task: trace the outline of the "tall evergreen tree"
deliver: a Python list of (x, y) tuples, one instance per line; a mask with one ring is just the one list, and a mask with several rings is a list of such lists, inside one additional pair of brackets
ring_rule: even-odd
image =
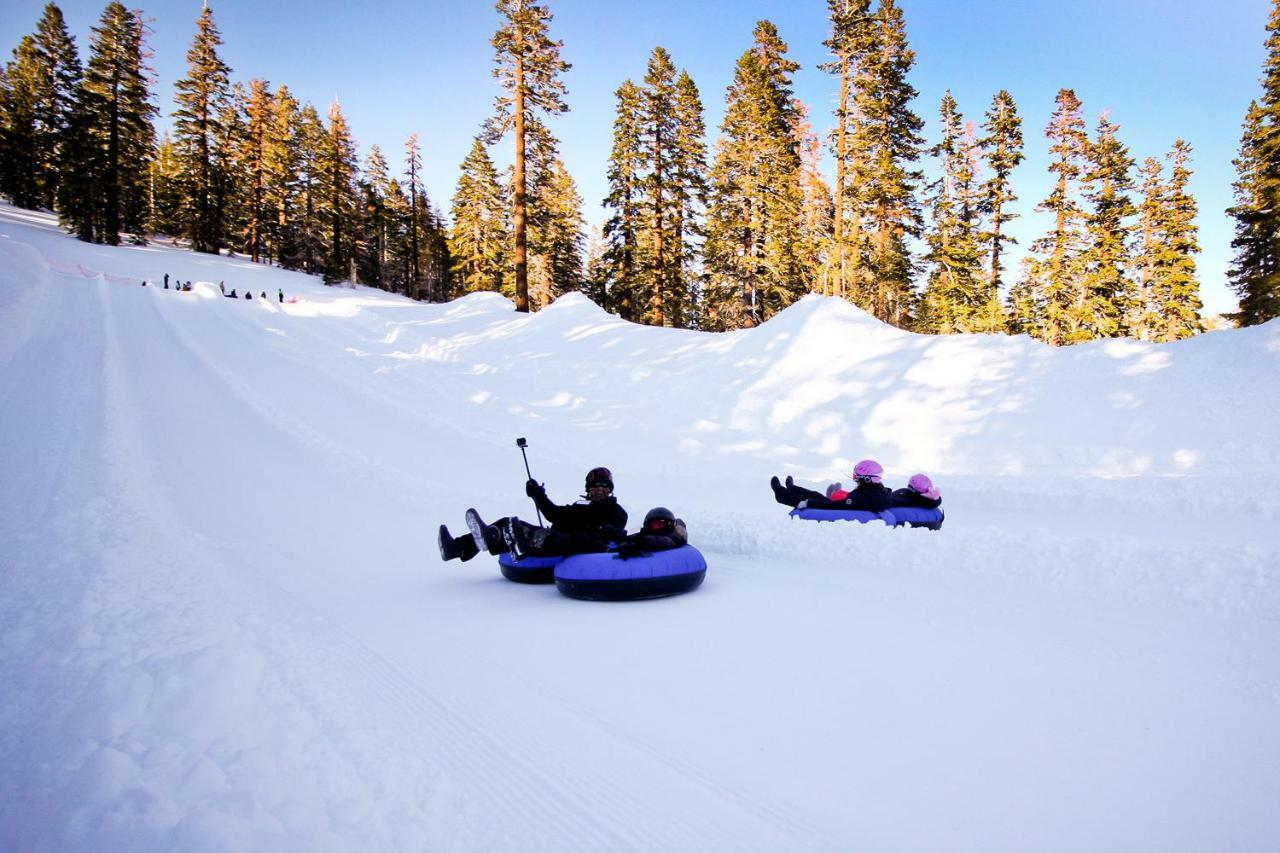
[(1246, 115), (1239, 156), (1236, 160), (1235, 204), (1227, 211), (1236, 221), (1232, 244), (1235, 254), (1229, 274), (1230, 282), (1239, 299), (1239, 310), (1235, 317), (1242, 325), (1255, 325), (1280, 316), (1280, 0), (1274, 0), (1267, 24), (1266, 55), (1263, 66), (1261, 98), (1251, 103)]
[[(390, 184), (387, 161), (376, 143), (369, 150), (358, 186), (358, 220), (356, 246), (356, 263), (357, 275), (360, 280), (383, 289), (389, 289), (389, 249), (393, 228), (390, 220), (387, 194)], [(416, 134), (410, 138), (416, 143)]]
[(148, 232), (169, 235), (179, 234), (183, 224), (182, 211), (183, 198), (181, 186), (181, 167), (174, 144), (166, 131), (158, 144), (155, 155), (150, 165), (150, 218), (147, 224)]
[(944, 96), (940, 108), (942, 139), (930, 152), (939, 159), (940, 177), (932, 186), (930, 202), (933, 226), (927, 237), (930, 273), (926, 290), (922, 297), (916, 325), (922, 332), (941, 333), (978, 331), (983, 310), (989, 301), (987, 288), (982, 275), (977, 223), (977, 200), (974, 193), (976, 144), (971, 127), (967, 127), (949, 90)]
[(808, 121), (808, 109), (801, 101), (795, 100), (794, 107), (793, 132), (796, 138), (800, 157), (799, 179), (802, 198), (799, 220), (799, 236), (797, 254), (805, 289), (810, 292), (828, 292), (832, 289), (828, 280), (835, 268), (831, 257), (834, 229), (834, 202), (831, 190), (821, 172), (822, 145)]
[(857, 297), (860, 304), (882, 320), (900, 326), (907, 324), (913, 310), (914, 294), (912, 283), (914, 267), (907, 240), (921, 235), (922, 219), (916, 191), (923, 174), (912, 166), (918, 162), (923, 142), (920, 132), (924, 122), (910, 110), (910, 102), (918, 93), (906, 80), (916, 56), (908, 46), (903, 14), (894, 0), (882, 0), (874, 18), (875, 50), (868, 55), (867, 88), (859, 94), (859, 112), (866, 123), (869, 170), (861, 196), (865, 200), (869, 246), (869, 289)]
[(421, 221), (418, 208), (419, 190), (419, 178), (422, 164), (417, 134), (411, 134), (406, 143), (406, 172), (409, 179), (408, 196), (409, 200), (408, 241), (409, 262), (407, 272), (408, 280), (411, 284), (411, 295), (415, 295), (422, 282), (421, 257)]
[(299, 181), (296, 202), (296, 243), (287, 265), (311, 273), (326, 271), (329, 245), (326, 214), (330, 192), (330, 182), (327, 168), (330, 141), (327, 130), (314, 105), (307, 103), (300, 110), (293, 144), (296, 148), (299, 167)]
[(496, 143), (510, 130), (514, 131), (515, 150), (512, 194), (516, 311), (529, 311), (527, 268), (528, 259), (526, 150), (528, 125), (535, 113), (554, 114), (566, 112), (568, 108), (563, 99), (565, 88), (560, 76), (572, 66), (560, 59), (562, 43), (549, 38), (549, 27), (552, 17), (548, 7), (531, 0), (497, 0), (496, 8), (503, 21), (492, 40), (495, 51), (495, 75), (506, 93), (496, 99), (495, 114), (487, 124), (490, 144)]
[(541, 214), (532, 221), (533, 226), (530, 230), (531, 265), (529, 281), (530, 301), (537, 310), (544, 307), (564, 293), (581, 290), (584, 283), (584, 267), (585, 225), (581, 212), (582, 200), (571, 177), (558, 156), (551, 163), (544, 180), (539, 183), (537, 198)]
[(505, 291), (505, 259), (509, 237), (506, 219), (508, 208), (498, 174), (481, 139), (477, 137), (462, 164), (452, 206), (452, 226), (449, 243), (453, 264), (452, 275), (464, 292), (487, 291)]
[(1026, 283), (1032, 287), (1032, 299), (1023, 299), (1023, 304), (1035, 303), (1042, 310), (1029, 333), (1055, 346), (1087, 339), (1077, 308), (1083, 303), (1083, 256), (1087, 241), (1085, 230), (1086, 214), (1080, 203), (1080, 187), (1089, 155), (1089, 142), (1080, 113), (1081, 103), (1071, 89), (1061, 89), (1057, 96), (1055, 110), (1046, 129), (1046, 135), (1052, 142), (1050, 152), (1055, 158), (1048, 168), (1056, 177), (1051, 193), (1037, 209), (1055, 217), (1052, 231), (1031, 245), (1033, 256), (1025, 267)]
[(784, 47), (771, 24), (762, 21), (756, 28), (756, 45), (741, 56), (726, 97), (726, 110), (714, 165), (710, 173), (711, 193), (704, 250), (708, 276), (702, 309), (703, 326), (710, 329), (727, 329), (756, 324), (784, 308), (805, 292), (797, 253), (802, 198), (800, 151), (794, 131), (794, 113), (789, 76), (795, 65), (783, 58)]
[(1124, 324), (1135, 298), (1130, 273), (1132, 262), (1130, 249), (1131, 219), (1137, 211), (1129, 195), (1133, 189), (1132, 169), (1135, 162), (1117, 136), (1118, 126), (1104, 115), (1100, 118), (1094, 141), (1088, 148), (1088, 166), (1084, 176), (1084, 194), (1091, 207), (1087, 218), (1088, 245), (1083, 256), (1083, 279), (1072, 311), (1074, 331), (1072, 341), (1117, 336), (1126, 333)]
[(68, 153), (66, 148), (77, 92), (84, 76), (74, 39), (69, 33), (62, 13), (56, 3), (50, 2), (45, 6), (35, 34), (35, 41), (41, 76), (41, 82), (35, 107), (35, 144), (37, 167), (36, 181), (40, 205), (51, 209), (56, 207), (62, 175), (66, 169)]
[(676, 81), (675, 112), (675, 134), (673, 151), (674, 181), (671, 189), (675, 221), (673, 230), (679, 251), (674, 273), (677, 284), (668, 295), (669, 302), (664, 312), (673, 326), (684, 327), (692, 322), (696, 308), (702, 239), (705, 234), (703, 219), (708, 199), (707, 170), (703, 106), (698, 88), (687, 71), (681, 71)]
[(243, 243), (252, 260), (257, 263), (263, 255), (269, 226), (268, 203), (269, 185), (272, 178), (270, 164), (274, 125), (274, 113), (272, 95), (265, 80), (256, 78), (251, 81), (244, 107), (244, 135), (239, 159), (242, 165), (245, 229)]
[(33, 208), (38, 206), (41, 198), (40, 183), (42, 153), (38, 111), (44, 80), (44, 71), (35, 38), (25, 35), (13, 53), (14, 58), (5, 68), (4, 111), (0, 119), (0, 138), (3, 142), (3, 161), (0, 165), (0, 188), (20, 207)]
[(1173, 341), (1194, 335), (1203, 330), (1200, 312), (1199, 284), (1194, 255), (1199, 251), (1196, 202), (1189, 192), (1191, 147), (1179, 138), (1166, 156), (1171, 165), (1171, 177), (1167, 183), (1159, 182), (1160, 166), (1150, 159), (1144, 169), (1144, 200), (1142, 214), (1145, 251), (1140, 255), (1145, 308), (1141, 336), (1154, 341)]
[(657, 46), (651, 56), (644, 81), (640, 142), (649, 171), (644, 182), (644, 229), (647, 238), (645, 247), (648, 295), (644, 318), (649, 325), (663, 325), (665, 310), (675, 289), (678, 285), (681, 264), (679, 238), (676, 233), (678, 200), (673, 191), (677, 178), (675, 151), (676, 121), (676, 70), (667, 51)]
[(631, 80), (627, 80), (615, 91), (616, 105), (613, 141), (607, 173), (609, 192), (603, 206), (612, 209), (612, 215), (607, 219), (603, 231), (604, 247), (601, 263), (603, 275), (602, 288), (607, 296), (602, 306), (627, 320), (637, 320), (641, 314), (640, 267), (638, 252), (645, 156), (641, 149), (642, 92)]
[(98, 26), (94, 28), (90, 54), (73, 117), (75, 149), (67, 155), (80, 164), (71, 180), (74, 193), (64, 211), (81, 237), (116, 245), (122, 230), (139, 231), (145, 226), (149, 159), (154, 148), (154, 131), (150, 121), (156, 110), (150, 99), (144, 35), (145, 25), (140, 13), (130, 11), (119, 2), (112, 2), (104, 9)]
[(264, 156), (266, 174), (263, 204), (263, 233), (265, 260), (290, 267), (299, 268), (301, 253), (301, 233), (298, 201), (303, 168), (304, 150), (301, 128), (301, 109), (286, 85), (281, 85), (271, 98)]
[(325, 214), (328, 249), (324, 268), (325, 280), (330, 283), (345, 280), (352, 276), (353, 268), (356, 209), (355, 180), (357, 172), (356, 146), (339, 104), (335, 99), (329, 110), (329, 122), (319, 164), (325, 189)]
[(859, 110), (858, 92), (868, 90), (871, 55), (875, 44), (874, 19), (870, 10), (872, 0), (827, 0), (831, 22), (831, 37), (824, 43), (834, 59), (821, 68), (838, 77), (839, 89), (831, 146), (836, 168), (833, 202), (833, 249), (831, 283), (826, 292), (847, 298), (864, 288), (859, 284), (867, 242), (861, 225), (865, 207), (859, 195), (864, 186), (869, 170), (869, 153), (865, 122)]
[(225, 165), (227, 152), (221, 150), (226, 134), (227, 107), (232, 103), (229, 79), (230, 69), (220, 58), (217, 49), (223, 42), (207, 4), (197, 20), (197, 31), (187, 55), (188, 74), (175, 84), (174, 139), (185, 177), (186, 233), (195, 251), (216, 254), (225, 244), (226, 211), (221, 202), (227, 176), (220, 171)]
[(982, 234), (982, 240), (989, 248), (988, 298), (992, 300), (998, 299), (1003, 280), (1003, 259), (1006, 245), (1016, 245), (1016, 239), (1005, 231), (1004, 226), (1020, 216), (1011, 207), (1018, 200), (1012, 189), (1011, 173), (1024, 160), (1023, 147), (1022, 122), (1012, 96), (1004, 89), (996, 94), (987, 113), (983, 129), (986, 133), (981, 141), (990, 175), (982, 187), (981, 211), (988, 219), (990, 229)]

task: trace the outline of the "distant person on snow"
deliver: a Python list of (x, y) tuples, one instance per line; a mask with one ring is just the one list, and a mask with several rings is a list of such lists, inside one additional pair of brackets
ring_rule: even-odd
[(169, 289), (169, 274), (165, 272), (164, 277), (164, 289)]
[(527, 555), (542, 556), (561, 556), (607, 551), (610, 545), (626, 538), (627, 514), (613, 495), (613, 478), (608, 468), (598, 467), (588, 472), (585, 479), (585, 499), (568, 505), (557, 505), (550, 501), (542, 485), (531, 479), (526, 482), (526, 493), (551, 524), (549, 528), (532, 525), (513, 516), (501, 519), (491, 525), (485, 524), (474, 509), (467, 510), (466, 517), (471, 536), (452, 537), (445, 524), (440, 526), (438, 541), (442, 560), (460, 559), (467, 562), (483, 549), (492, 554), (512, 553), (519, 558)]
[(858, 462), (852, 473), (856, 484), (852, 491), (845, 491), (839, 482), (827, 488), (827, 494), (795, 485), (791, 476), (786, 477), (785, 485), (774, 475), (770, 483), (777, 501), (787, 506), (820, 509), (863, 510), (877, 513), (890, 507), (892, 492), (882, 484), (883, 468), (877, 461), (868, 459)]
[(251, 292), (247, 291), (246, 292), (245, 296), (244, 294), (244, 299), (248, 300), (252, 300), (252, 296)]
[(260, 298), (264, 300), (267, 298), (264, 290), (260, 294)]
[(283, 292), (282, 288), (278, 288), (278, 300), (280, 304), (283, 304), (284, 300)]
[(225, 285), (223, 281), (219, 281), (219, 285), (221, 293), (225, 296), (226, 294)]
[(225, 294), (227, 298), (238, 299), (238, 297), (235, 289), (233, 288), (229, 294)]

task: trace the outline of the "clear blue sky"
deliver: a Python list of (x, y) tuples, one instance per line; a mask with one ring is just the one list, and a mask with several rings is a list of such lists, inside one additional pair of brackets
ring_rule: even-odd
[[(1223, 211), (1231, 202), (1232, 167), (1244, 112), (1258, 90), (1269, 0), (1081, 0), (1048, 4), (1035, 0), (900, 0), (917, 62), (912, 77), (930, 145), (937, 139), (937, 103), (950, 87), (967, 119), (980, 120), (996, 90), (1008, 88), (1024, 118), (1027, 158), (1014, 177), (1022, 215), (1014, 230), (1024, 247), (1045, 228), (1034, 207), (1048, 192), (1046, 125), (1057, 89), (1071, 86), (1083, 101), (1091, 130), (1106, 109), (1135, 157), (1162, 156), (1180, 135), (1195, 148), (1193, 190), (1200, 205), (1202, 295), (1210, 312), (1234, 309), (1234, 296), (1225, 286), (1232, 228)], [(210, 4), (225, 42), (222, 55), (238, 81), (260, 76), (324, 110), (337, 95), (363, 151), (376, 142), (395, 163), (410, 132), (420, 134), (429, 196), (447, 213), (459, 166), (496, 93), (489, 40), (498, 20), (488, 0), (386, 0), (374, 3), (221, 0)], [(553, 36), (564, 41), (570, 112), (552, 123), (590, 223), (600, 225), (614, 109), (613, 92), (625, 78), (640, 79), (653, 46), (663, 45), (700, 86), (712, 143), (723, 114), (723, 96), (738, 56), (750, 46), (753, 25), (763, 17), (774, 22), (802, 69), (795, 75), (796, 93), (809, 105), (815, 128), (828, 129), (835, 91), (832, 79), (815, 68), (823, 60), (828, 26), (825, 0), (650, 0), (644, 3), (552, 0)], [(157, 103), (167, 118), (201, 6), (200, 0), (130, 0), (151, 16)], [(3, 0), (0, 45), (6, 52), (35, 27), (45, 0)], [(103, 0), (66, 0), (60, 3), (84, 58)], [(493, 154), (500, 163), (509, 161), (509, 140)]]

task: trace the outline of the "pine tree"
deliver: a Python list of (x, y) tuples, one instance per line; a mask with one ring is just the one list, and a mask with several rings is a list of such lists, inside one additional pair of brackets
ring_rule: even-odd
[(300, 110), (293, 144), (296, 148), (299, 167), (299, 180), (296, 204), (296, 244), (288, 262), (289, 266), (311, 273), (324, 271), (329, 241), (325, 218), (329, 188), (326, 166), (329, 136), (313, 104), (307, 103)]
[(348, 279), (352, 274), (356, 201), (354, 183), (357, 171), (356, 158), (356, 146), (338, 102), (334, 100), (329, 111), (329, 123), (319, 165), (325, 189), (325, 214), (328, 243), (324, 269), (325, 280), (331, 283)]
[(1251, 103), (1246, 116), (1239, 156), (1236, 160), (1235, 204), (1227, 211), (1236, 221), (1232, 245), (1235, 255), (1229, 274), (1230, 283), (1239, 298), (1239, 312), (1233, 316), (1241, 325), (1255, 325), (1280, 316), (1280, 0), (1274, 0), (1267, 24), (1266, 57), (1263, 67), (1261, 98)]
[(301, 112), (297, 101), (283, 84), (272, 96), (263, 165), (266, 170), (263, 219), (263, 232), (265, 259), (288, 267), (299, 268), (302, 243), (298, 212), (298, 202), (304, 159), (301, 129)]
[(1239, 299), (1239, 311), (1232, 317), (1244, 326), (1263, 323), (1280, 315), (1280, 0), (1277, 0), (1270, 24), (1263, 102), (1252, 102), (1247, 113), (1239, 155), (1236, 159), (1237, 179), (1234, 184), (1235, 205), (1227, 211), (1236, 221), (1232, 244), (1235, 254), (1229, 273), (1230, 282)]
[(907, 239), (920, 236), (923, 223), (916, 191), (923, 174), (910, 166), (918, 161), (923, 142), (920, 132), (924, 122), (910, 110), (910, 102), (918, 93), (906, 80), (916, 56), (908, 46), (903, 15), (894, 0), (882, 0), (875, 16), (875, 50), (868, 55), (867, 88), (859, 93), (858, 111), (866, 123), (869, 171), (863, 187), (856, 188), (855, 195), (865, 200), (869, 251), (869, 289), (856, 296), (858, 303), (882, 320), (900, 326), (907, 324), (914, 306), (913, 276), (914, 268)]
[(1052, 142), (1050, 151), (1055, 157), (1048, 170), (1056, 176), (1053, 190), (1037, 210), (1054, 216), (1053, 229), (1030, 247), (1034, 256), (1026, 267), (1027, 279), (1025, 283), (1033, 286), (1033, 298), (1023, 304), (1036, 304), (1041, 311), (1029, 333), (1055, 346), (1087, 339), (1080, 331), (1080, 315), (1075, 309), (1083, 302), (1083, 255), (1086, 244), (1085, 224), (1086, 216), (1079, 202), (1080, 185), (1089, 154), (1089, 143), (1080, 114), (1081, 103), (1071, 89), (1061, 89), (1056, 99), (1056, 108), (1046, 129), (1046, 135)]
[(794, 107), (793, 132), (796, 138), (800, 159), (799, 179), (802, 198), (799, 220), (799, 236), (797, 255), (805, 290), (809, 292), (829, 292), (832, 288), (830, 277), (836, 268), (832, 261), (832, 248), (834, 236), (834, 201), (832, 193), (821, 172), (822, 145), (808, 121), (808, 109), (801, 101), (795, 100)]
[(696, 310), (701, 241), (705, 234), (703, 219), (708, 199), (705, 129), (700, 93), (688, 71), (681, 71), (676, 81), (674, 159), (674, 182), (671, 189), (675, 219), (673, 230), (679, 249), (678, 261), (674, 269), (676, 284), (669, 294), (665, 314), (675, 327), (684, 327), (692, 322)]
[(1087, 221), (1088, 245), (1082, 257), (1083, 279), (1072, 313), (1074, 330), (1071, 341), (1125, 335), (1124, 321), (1135, 298), (1130, 273), (1132, 262), (1130, 250), (1131, 219), (1137, 211), (1129, 195), (1133, 191), (1132, 170), (1135, 162), (1117, 136), (1118, 126), (1104, 115), (1100, 118), (1094, 141), (1088, 148), (1088, 168), (1084, 175), (1085, 197), (1091, 207)]
[(241, 83), (232, 85), (231, 96), (223, 106), (219, 118), (213, 172), (215, 179), (212, 189), (213, 208), (221, 212), (221, 244), (234, 248), (244, 244), (242, 237), (248, 230), (248, 197), (246, 192), (250, 185), (248, 153), (249, 143), (245, 118), (248, 98)]
[(24, 36), (14, 51), (14, 58), (5, 69), (5, 98), (2, 130), (3, 134), (3, 180), (0, 187), (19, 207), (34, 208), (40, 204), (40, 165), (42, 157), (40, 134), (37, 116), (44, 74), (35, 39), (31, 36)]
[(257, 262), (263, 257), (269, 223), (268, 206), (269, 187), (272, 176), (270, 167), (274, 114), (272, 95), (265, 80), (256, 78), (251, 80), (243, 115), (244, 134), (240, 157), (243, 170), (243, 190), (245, 221), (244, 245), (253, 261)]
[(981, 313), (988, 302), (988, 290), (982, 276), (977, 224), (977, 200), (974, 192), (976, 143), (970, 126), (966, 126), (949, 90), (941, 102), (942, 139), (930, 152), (939, 159), (940, 177), (931, 187), (931, 208), (933, 227), (927, 237), (929, 252), (926, 260), (930, 267), (928, 284), (921, 301), (916, 327), (921, 331), (946, 334), (979, 330)]
[(139, 13), (132, 12), (117, 1), (106, 6), (98, 26), (94, 28), (90, 55), (73, 118), (75, 149), (67, 155), (81, 165), (70, 179), (75, 196), (64, 209), (79, 235), (107, 244), (118, 244), (121, 230), (140, 231), (148, 218), (146, 208), (149, 159), (154, 148), (154, 132), (150, 121), (156, 110), (150, 100), (145, 57), (144, 22)]
[(535, 309), (543, 308), (562, 294), (583, 289), (584, 266), (583, 258), (585, 224), (581, 212), (582, 200), (570, 175), (559, 158), (554, 158), (544, 182), (540, 184), (537, 199), (542, 216), (538, 217), (530, 231), (531, 267), (529, 280), (530, 300)]
[[(375, 143), (369, 150), (358, 186), (359, 210), (356, 245), (356, 263), (357, 275), (360, 280), (383, 289), (388, 289), (389, 269), (389, 242), (392, 230), (387, 199), (387, 192), (389, 184), (388, 164), (379, 147)], [(410, 138), (416, 146), (416, 134)]]
[(552, 16), (548, 7), (529, 0), (497, 0), (495, 7), (504, 21), (492, 40), (495, 51), (495, 75), (505, 92), (495, 102), (495, 115), (487, 122), (488, 142), (493, 145), (510, 130), (514, 131), (515, 150), (512, 194), (516, 311), (529, 311), (528, 276), (527, 192), (526, 155), (528, 126), (537, 111), (548, 115), (566, 112), (568, 108), (563, 99), (565, 88), (560, 75), (572, 67), (560, 58), (561, 42), (551, 40), (548, 34)]
[(62, 12), (55, 3), (49, 2), (45, 7), (37, 28), (35, 39), (42, 75), (42, 83), (35, 109), (38, 170), (36, 178), (40, 205), (51, 209), (56, 207), (62, 175), (66, 169), (68, 153), (66, 146), (78, 89), (83, 78), (83, 71), (74, 39), (68, 32)]
[(987, 132), (980, 143), (985, 153), (990, 177), (982, 186), (981, 212), (988, 218), (989, 230), (980, 235), (983, 243), (989, 246), (988, 298), (993, 302), (998, 299), (1003, 282), (1003, 258), (1006, 245), (1016, 245), (1016, 239), (1005, 232), (1004, 226), (1020, 216), (1011, 209), (1017, 199), (1012, 190), (1011, 176), (1013, 171), (1024, 159), (1023, 148), (1022, 122), (1012, 96), (1004, 89), (995, 95), (982, 129)]
[(169, 235), (178, 234), (182, 227), (182, 210), (181, 167), (174, 144), (166, 131), (157, 146), (155, 155), (150, 165), (150, 218), (147, 225), (148, 232)]
[(452, 274), (464, 292), (497, 291), (506, 293), (504, 261), (509, 238), (506, 220), (508, 207), (497, 172), (481, 139), (477, 137), (461, 168), (452, 206), (452, 226), (449, 243), (453, 263)]
[(226, 131), (224, 122), (231, 95), (229, 80), (230, 68), (220, 59), (217, 48), (223, 43), (207, 4), (197, 21), (197, 31), (187, 55), (188, 75), (175, 84), (174, 139), (185, 176), (186, 233), (195, 251), (217, 254), (224, 244), (226, 211), (220, 202), (226, 177), (219, 169), (225, 162), (226, 153), (220, 150)]
[(1171, 177), (1167, 184), (1160, 187), (1157, 221), (1152, 229), (1158, 236), (1154, 251), (1147, 260), (1149, 266), (1146, 331), (1150, 340), (1171, 341), (1188, 337), (1203, 331), (1200, 311), (1199, 284), (1194, 256), (1199, 251), (1198, 230), (1195, 224), (1197, 206), (1188, 189), (1192, 173), (1189, 167), (1191, 148), (1184, 140), (1178, 139), (1166, 157), (1171, 163)]
[(874, 19), (870, 10), (871, 0), (828, 0), (831, 23), (831, 36), (824, 44), (835, 59), (820, 67), (839, 78), (839, 93), (835, 112), (836, 126), (832, 133), (831, 145), (836, 171), (833, 198), (833, 248), (831, 284), (824, 292), (847, 298), (864, 289), (860, 283), (866, 246), (862, 225), (865, 204), (857, 195), (864, 187), (869, 168), (866, 126), (858, 107), (857, 93), (867, 89), (871, 53), (874, 47)]
[(408, 237), (407, 249), (409, 254), (407, 280), (410, 284), (409, 294), (416, 297), (422, 282), (421, 257), (421, 221), (418, 208), (419, 190), (419, 176), (422, 164), (417, 134), (411, 134), (406, 143), (406, 167), (409, 180), (408, 195), (409, 202)]
[(603, 236), (605, 247), (602, 255), (603, 289), (607, 297), (602, 306), (627, 320), (636, 321), (641, 315), (641, 300), (638, 249), (643, 193), (642, 185), (645, 157), (641, 149), (642, 97), (640, 89), (627, 79), (615, 92), (617, 102), (614, 126), (614, 133), (607, 174), (609, 193), (604, 202), (613, 212), (604, 225)]
[(644, 221), (646, 266), (645, 286), (648, 292), (643, 320), (650, 325), (663, 325), (665, 310), (674, 289), (679, 286), (680, 258), (679, 235), (673, 233), (677, 223), (677, 202), (672, 191), (676, 182), (675, 141), (676, 70), (666, 50), (658, 46), (652, 53), (644, 82), (640, 141), (648, 173), (643, 184), (644, 203), (642, 216)]
[(771, 24), (762, 21), (756, 26), (756, 45), (739, 58), (732, 83), (727, 92), (725, 116), (711, 174), (711, 198), (707, 216), (707, 235), (704, 249), (708, 275), (702, 309), (702, 322), (706, 329), (729, 329), (759, 323), (786, 307), (804, 293), (804, 282), (797, 253), (803, 195), (800, 183), (801, 158), (794, 130), (794, 109), (789, 76), (796, 65), (783, 58), (785, 47)]

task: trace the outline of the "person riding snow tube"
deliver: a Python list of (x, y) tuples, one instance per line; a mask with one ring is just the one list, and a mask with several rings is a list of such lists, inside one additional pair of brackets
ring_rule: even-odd
[(554, 568), (554, 579), (558, 590), (567, 597), (595, 601), (624, 601), (664, 597), (691, 591), (702, 584), (706, 571), (706, 561), (698, 550), (689, 544), (686, 523), (666, 507), (655, 507), (647, 513), (640, 531), (625, 538), (606, 553), (577, 555), (565, 558)]
[(454, 537), (444, 524), (440, 525), (438, 542), (442, 560), (470, 560), (482, 550), (494, 555), (512, 553), (517, 557), (528, 555), (553, 557), (605, 551), (613, 543), (624, 539), (628, 514), (613, 495), (613, 479), (609, 468), (597, 467), (588, 472), (585, 479), (585, 499), (568, 505), (557, 505), (550, 501), (542, 485), (531, 479), (526, 484), (526, 493), (551, 524), (550, 528), (531, 525), (514, 516), (503, 518), (492, 524), (486, 524), (475, 509), (468, 509), (465, 515), (472, 536)]
[(892, 492), (882, 483), (883, 468), (876, 460), (866, 459), (857, 463), (852, 473), (856, 485), (852, 491), (843, 490), (838, 482), (829, 488), (827, 494), (795, 485), (789, 475), (784, 486), (775, 475), (770, 482), (777, 502), (794, 508), (802, 506), (817, 509), (837, 509), (860, 510), (877, 513), (890, 507)]

